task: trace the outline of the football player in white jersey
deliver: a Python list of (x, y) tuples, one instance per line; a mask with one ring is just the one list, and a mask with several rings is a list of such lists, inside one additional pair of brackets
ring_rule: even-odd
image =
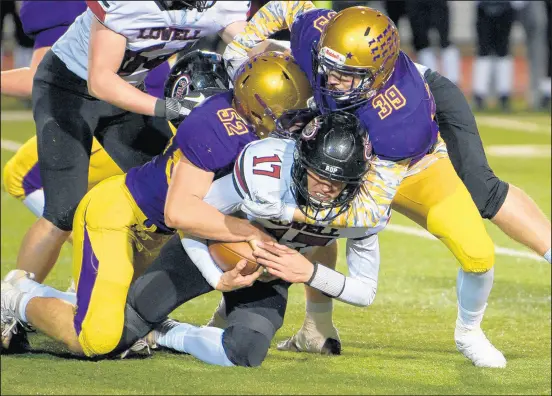
[[(246, 208), (260, 190), (265, 198), (286, 208), (273, 213), (266, 212), (259, 217), (248, 216), (249, 220), (258, 223), (280, 243), (304, 253), (332, 244), (339, 238), (347, 238), (347, 259), (350, 277), (315, 262), (303, 273), (288, 281), (308, 284), (330, 296), (352, 305), (367, 306), (373, 302), (376, 293), (379, 264), (379, 247), (376, 233), (387, 223), (387, 217), (382, 218), (382, 223), (373, 228), (334, 228), (328, 224), (339, 217), (352, 212), (353, 201), (360, 191), (363, 178), (370, 167), (371, 149), (366, 130), (362, 128), (354, 115), (335, 113), (316, 117), (306, 126), (298, 139), (268, 138), (248, 144), (235, 162), (233, 173), (215, 181), (203, 200), (227, 215)], [(172, 321), (165, 322), (145, 338), (150, 345), (159, 345), (192, 355), (208, 363), (226, 366), (259, 366), (265, 358), (272, 338), (283, 322), (287, 300), (288, 282), (268, 274), (265, 278), (248, 287), (224, 293), (228, 325), (224, 330), (209, 326), (199, 327)], [(181, 240), (188, 255), (203, 274), (222, 274), (208, 253), (205, 240), (187, 237)], [(175, 287), (183, 290), (197, 288), (197, 284), (207, 281), (178, 276), (179, 282), (156, 287)], [(296, 209), (316, 224), (293, 221)], [(217, 275), (204, 276), (211, 286), (218, 284)], [(180, 267), (188, 261), (178, 261)]]
[[(189, 48), (201, 37), (217, 33), (228, 42), (245, 24), (249, 2), (175, 1), (87, 1), (88, 9), (75, 20), (68, 30), (45, 55), (37, 70), (33, 85), (33, 113), (37, 129), (39, 165), (44, 188), (45, 202), (44, 213), (24, 237), (17, 261), (17, 268), (37, 274), (37, 281), (42, 282), (56, 261), (63, 243), (71, 233), (75, 209), (87, 190), (87, 178), (92, 139), (95, 136), (118, 166), (126, 172), (129, 168), (143, 164), (162, 151), (172, 134), (165, 119), (176, 120), (190, 112), (173, 98), (159, 99), (142, 91), (143, 81), (148, 71), (166, 60), (175, 53)], [(195, 102), (200, 102), (205, 96), (199, 92)]]

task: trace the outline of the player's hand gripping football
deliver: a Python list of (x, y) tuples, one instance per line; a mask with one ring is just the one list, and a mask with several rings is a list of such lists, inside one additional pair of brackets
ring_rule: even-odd
[(233, 269), (224, 273), (221, 277), (215, 289), (224, 292), (228, 292), (245, 287), (251, 286), (263, 273), (263, 267), (259, 267), (256, 271), (251, 274), (247, 275), (242, 275), (241, 272), (246, 266), (247, 262), (245, 259), (239, 261)]
[(310, 280), (314, 271), (314, 265), (300, 253), (286, 246), (273, 242), (257, 242), (256, 247), (252, 254), (256, 258), (258, 263), (265, 267), (269, 273), (291, 283), (304, 283)]

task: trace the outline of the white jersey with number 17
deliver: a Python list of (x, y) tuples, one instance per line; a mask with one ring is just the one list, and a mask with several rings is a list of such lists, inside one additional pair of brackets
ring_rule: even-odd
[(145, 79), (147, 72), (162, 63), (175, 53), (192, 47), (195, 42), (202, 37), (215, 34), (235, 21), (245, 21), (249, 5), (248, 1), (217, 2), (210, 8), (202, 12), (195, 10), (167, 10), (162, 1), (107, 1), (87, 1), (88, 9), (76, 19), (67, 31), (54, 45), (52, 49), (71, 71), (87, 81), (88, 76), (88, 49), (91, 23), (94, 17), (110, 29), (126, 38), (126, 51), (118, 75), (133, 85), (138, 85)]

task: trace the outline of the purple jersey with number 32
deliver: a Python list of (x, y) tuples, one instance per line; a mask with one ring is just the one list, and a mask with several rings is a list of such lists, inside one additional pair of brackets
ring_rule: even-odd
[[(438, 126), (435, 120), (435, 103), (423, 76), (419, 73), (411, 59), (401, 51), (395, 65), (394, 71), (387, 83), (379, 90), (377, 94), (364, 105), (356, 110), (355, 114), (363, 123), (369, 132), (374, 151), (380, 158), (395, 161), (408, 158), (419, 159), (429, 152), (437, 140), (438, 132)], [(308, 76), (311, 81), (313, 76), (312, 53), (313, 43), (318, 42), (323, 28), (335, 13), (335, 11), (324, 9), (314, 9), (301, 14), (294, 22), (291, 28), (291, 46), (292, 54), (302, 69)]]

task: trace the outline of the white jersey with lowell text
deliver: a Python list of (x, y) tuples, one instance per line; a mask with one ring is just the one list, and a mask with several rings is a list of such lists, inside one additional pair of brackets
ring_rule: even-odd
[(195, 10), (167, 10), (161, 1), (87, 1), (88, 9), (76, 19), (67, 31), (54, 45), (52, 50), (65, 64), (73, 72), (87, 81), (88, 75), (88, 45), (92, 20), (95, 18), (110, 29), (126, 38), (126, 52), (118, 74), (128, 82), (136, 86), (145, 79), (147, 72), (163, 62), (175, 53), (192, 47), (196, 41), (202, 37), (215, 34), (230, 24), (237, 21), (245, 21), (249, 6), (249, 1), (218, 1), (210, 8), (202, 12)]

